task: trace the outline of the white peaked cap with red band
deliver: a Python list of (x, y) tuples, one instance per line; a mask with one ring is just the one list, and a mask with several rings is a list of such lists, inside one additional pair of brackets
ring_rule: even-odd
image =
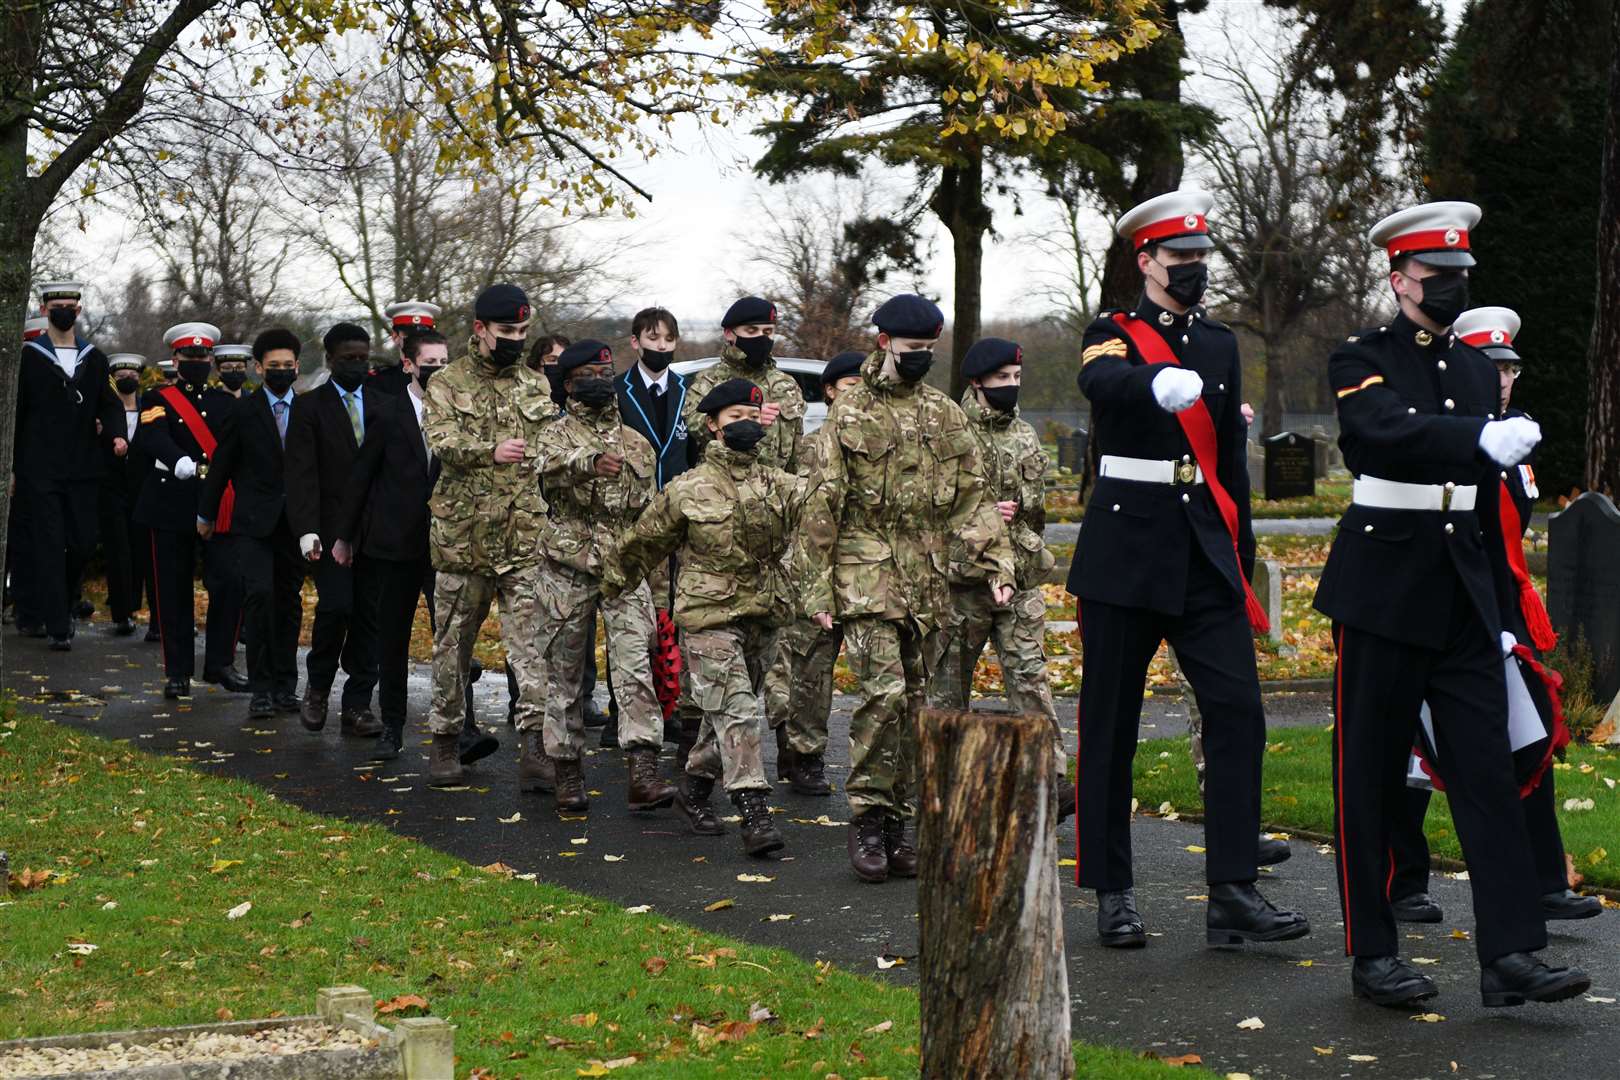
[(82, 297), (85, 286), (84, 282), (70, 281), (54, 281), (41, 283), (36, 287), (43, 304), (55, 300), (66, 299), (77, 300)]
[(411, 327), (432, 330), (443, 309), (438, 305), (423, 301), (410, 300), (396, 302), (385, 307), (384, 312), (392, 327), (399, 328)]
[(1410, 256), (1430, 265), (1451, 269), (1472, 267), (1477, 263), (1470, 252), (1470, 230), (1476, 226), (1482, 215), (1481, 208), (1472, 202), (1444, 201), (1424, 204), (1399, 211), (1382, 219), (1368, 233), (1369, 243), (1385, 248), (1391, 261)]
[(1470, 309), (1460, 314), (1454, 322), (1452, 330), (1464, 343), (1480, 349), (1491, 359), (1501, 361), (1521, 359), (1512, 345), (1521, 325), (1521, 318), (1512, 308), (1489, 306)]
[(1214, 202), (1213, 195), (1203, 190), (1194, 188), (1175, 191), (1157, 196), (1138, 205), (1119, 218), (1116, 224), (1116, 232), (1120, 237), (1131, 241), (1133, 250), (1140, 250), (1149, 243), (1157, 243), (1174, 250), (1207, 250), (1215, 246), (1208, 233), (1207, 215)]
[(30, 317), (25, 322), (23, 332), (23, 340), (28, 341), (38, 337), (45, 333), (49, 326), (49, 320), (42, 316)]
[(171, 327), (164, 333), (164, 343), (172, 349), (195, 347), (212, 349), (220, 337), (221, 331), (214, 325), (202, 322), (185, 322)]

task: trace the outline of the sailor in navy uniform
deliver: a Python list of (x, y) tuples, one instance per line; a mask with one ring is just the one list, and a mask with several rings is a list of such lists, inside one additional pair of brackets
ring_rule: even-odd
[(1439, 202), (1402, 210), (1375, 225), (1369, 242), (1386, 249), (1399, 312), (1388, 324), (1352, 335), (1329, 359), (1329, 379), (1338, 401), (1341, 450), (1354, 479), (1352, 502), (1341, 521), (1314, 602), (1332, 620), (1336, 651), (1333, 769), (1336, 863), (1354, 993), (1378, 1004), (1404, 1009), (1437, 993), (1434, 982), (1399, 958), (1399, 936), (1388, 898), (1390, 826), (1404, 816), (1407, 764), (1423, 705), (1427, 702), (1458, 836), (1470, 870), (1484, 1005), (1563, 1000), (1586, 991), (1591, 981), (1580, 969), (1550, 967), (1532, 954), (1547, 945), (1535, 866), (1510, 750), (1504, 658), (1516, 639), (1502, 627), (1501, 599), (1512, 588), (1490, 550), (1504, 550), (1496, 485), (1501, 471), (1520, 465), (1540, 438), (1540, 427), (1525, 417), (1502, 418), (1497, 373), (1486, 355), (1459, 340), (1452, 326), (1468, 305), (1469, 232), (1481, 217), (1473, 203)]
[(1263, 619), (1247, 583), (1254, 561), (1246, 459), (1247, 427), (1241, 411), (1241, 364), (1234, 334), (1200, 307), (1207, 281), (1209, 193), (1189, 189), (1157, 197), (1124, 214), (1115, 228), (1136, 250), (1145, 292), (1131, 313), (1104, 313), (1085, 331), (1078, 384), (1091, 403), (1100, 466), (1066, 587), (1076, 598), (1086, 666), (1080, 694), (1076, 831), (1078, 884), (1098, 891), (1100, 941), (1109, 947), (1141, 947), (1147, 935), (1135, 905), (1130, 836), (1132, 773), (1147, 668), (1162, 640), (1174, 647), (1205, 718), (1206, 812), (1207, 937), (1211, 944), (1287, 941), (1310, 933), (1304, 915), (1275, 908), (1256, 890), (1264, 720), (1251, 627)]

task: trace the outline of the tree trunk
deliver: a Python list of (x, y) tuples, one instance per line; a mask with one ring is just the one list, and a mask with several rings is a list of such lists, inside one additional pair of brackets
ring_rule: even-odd
[[(5, 566), (11, 507), (11, 480), (13, 466), (23, 313), (27, 310), (30, 295), (33, 249), (42, 214), (31, 196), (27, 172), (27, 128), (20, 122), (0, 132), (0, 476), (7, 485), (7, 497), (0, 501), (0, 566)], [(3, 665), (3, 642), (6, 635), (0, 634), (0, 665)]]
[(961, 372), (962, 358), (981, 333), (983, 238), (992, 221), (992, 214), (984, 199), (982, 150), (974, 146), (969, 151), (968, 164), (942, 168), (940, 182), (930, 206), (951, 234), (954, 259), (954, 303), (950, 376), (950, 392), (953, 400), (959, 400), (967, 386)]
[(1262, 346), (1265, 350), (1264, 367), (1266, 380), (1261, 434), (1263, 438), (1279, 434), (1283, 429), (1283, 415), (1285, 407), (1286, 366), (1281, 345), (1281, 335), (1272, 333), (1262, 335)]
[(1585, 487), (1615, 496), (1620, 493), (1620, 2), (1612, 6), (1610, 30), (1610, 68), (1602, 164), (1601, 199), (1597, 230), (1597, 258), (1598, 272), (1596, 312), (1588, 358), (1589, 382)]
[(1043, 717), (928, 709), (920, 718), (920, 889), (922, 1078), (1069, 1078), (1073, 1076), (1068, 987), (1059, 891), (1052, 730)]

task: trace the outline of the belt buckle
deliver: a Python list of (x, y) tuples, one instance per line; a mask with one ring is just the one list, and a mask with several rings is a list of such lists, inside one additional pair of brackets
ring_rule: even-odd
[(1196, 466), (1190, 463), (1182, 463), (1177, 467), (1176, 476), (1179, 482), (1185, 484), (1189, 484), (1193, 483), (1196, 477)]
[(1449, 511), (1455, 488), (1450, 484), (1442, 485), (1442, 500), (1441, 511), (1445, 512)]

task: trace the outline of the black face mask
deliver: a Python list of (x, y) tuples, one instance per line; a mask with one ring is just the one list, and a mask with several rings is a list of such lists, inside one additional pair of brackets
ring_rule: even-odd
[(995, 387), (980, 387), (980, 391), (987, 405), (1003, 413), (1011, 413), (1017, 406), (1020, 388), (1018, 385), (1004, 385)]
[(521, 358), (525, 342), (522, 338), (494, 338), (490, 356), (491, 360), (498, 368), (508, 368), (517, 363)]
[(278, 369), (266, 369), (263, 374), (263, 383), (270, 391), (278, 396), (284, 395), (291, 387), (298, 377), (298, 372), (293, 369), (276, 368)]
[(773, 344), (773, 339), (768, 334), (755, 337), (747, 338), (739, 337), (736, 341), (736, 347), (743, 353), (748, 366), (756, 368), (763, 366), (770, 357)]
[(1470, 307), (1470, 295), (1468, 277), (1461, 271), (1446, 271), (1422, 279), (1423, 299), (1417, 306), (1422, 313), (1442, 328), (1451, 326), (1459, 315)]
[(649, 370), (656, 373), (665, 370), (673, 360), (674, 350), (665, 350), (643, 349), (641, 353), (641, 363)]
[(598, 377), (576, 379), (568, 394), (576, 401), (587, 409), (599, 409), (607, 405), (616, 398), (616, 390), (613, 379)]
[(140, 380), (138, 376), (127, 376), (114, 379), (114, 384), (119, 393), (127, 395), (133, 394), (138, 391), (140, 384)]
[(933, 350), (918, 350), (896, 354), (896, 367), (901, 378), (908, 382), (916, 382), (923, 378), (931, 368), (933, 361)]
[(755, 450), (766, 434), (766, 429), (757, 421), (749, 419), (734, 420), (722, 428), (720, 433), (723, 441), (727, 448), (742, 453), (749, 453)]
[(199, 387), (205, 384), (212, 370), (212, 363), (207, 360), (196, 360), (182, 359), (178, 364), (179, 375), (181, 381), (192, 386)]
[(225, 371), (220, 373), (220, 380), (225, 387), (232, 391), (240, 390), (246, 382), (247, 378), (245, 371)]
[(444, 365), (427, 365), (418, 367), (416, 375), (419, 386), (425, 390), (431, 377), (437, 372), (441, 370)]
[(77, 318), (77, 311), (73, 308), (51, 308), (48, 314), (49, 321), (57, 330), (66, 331), (73, 327)]
[(369, 361), (363, 360), (330, 363), (332, 381), (345, 390), (352, 393), (362, 384), (369, 369)]
[(1202, 262), (1166, 266), (1167, 283), (1164, 289), (1173, 300), (1184, 307), (1192, 307), (1199, 303), (1205, 295), (1208, 283), (1208, 265)]

